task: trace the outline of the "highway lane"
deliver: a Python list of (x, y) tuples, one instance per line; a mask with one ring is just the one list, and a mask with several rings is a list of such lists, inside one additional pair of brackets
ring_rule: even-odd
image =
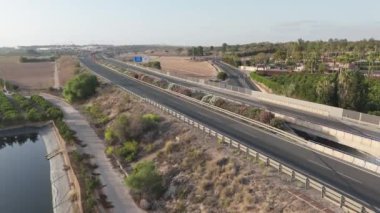
[(380, 188), (378, 184), (380, 183), (380, 178), (332, 158), (321, 155), (299, 146), (287, 142), (283, 139), (277, 137), (218, 113), (197, 105), (190, 103), (179, 98), (148, 86), (144, 84), (131, 80), (124, 76), (94, 63), (89, 58), (80, 60), (94, 72), (108, 79), (114, 83), (123, 87), (144, 97), (151, 99), (172, 109), (182, 113), (234, 139), (239, 141), (292, 167), (312, 176), (317, 177), (328, 185), (334, 186), (343, 192), (350, 194), (368, 203), (369, 206), (376, 207), (380, 212)]
[(249, 89), (251, 90), (260, 91), (250, 80), (247, 75), (243, 73), (238, 69), (225, 64), (219, 60), (213, 60), (212, 63), (213, 63), (218, 67), (225, 72), (226, 72), (229, 77), (228, 82), (229, 85), (236, 86)]
[(105, 59), (110, 63), (130, 70), (139, 72), (147, 74), (168, 80), (168, 81), (188, 87), (203, 90), (213, 94), (243, 103), (253, 106), (264, 108), (270, 111), (275, 112), (302, 120), (310, 122), (316, 124), (322, 125), (339, 130), (354, 134), (360, 136), (380, 141), (380, 131), (375, 131), (357, 126), (349, 125), (339, 120), (333, 118), (329, 118), (300, 110), (298, 110), (261, 101), (252, 97), (247, 96), (234, 93), (228, 93), (217, 88), (208, 87), (208, 86), (186, 81), (181, 80), (159, 73), (147, 70), (143, 68), (130, 65), (119, 61), (114, 59)]

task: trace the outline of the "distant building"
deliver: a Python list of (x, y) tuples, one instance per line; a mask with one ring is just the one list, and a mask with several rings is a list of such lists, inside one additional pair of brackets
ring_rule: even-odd
[(243, 71), (261, 71), (270, 70), (271, 68), (272, 67), (263, 64), (259, 64), (255, 66), (239, 66), (239, 69)]
[(301, 72), (305, 70), (305, 65), (303, 64), (297, 64), (297, 65), (294, 70), (296, 72)]

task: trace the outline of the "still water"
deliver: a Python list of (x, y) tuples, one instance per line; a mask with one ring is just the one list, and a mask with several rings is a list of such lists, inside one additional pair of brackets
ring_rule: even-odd
[(45, 159), (46, 151), (45, 146), (41, 138), (36, 134), (28, 134), (15, 137), (0, 137), (0, 212), (9, 213), (27, 213), (25, 212), (48, 213), (53, 212), (52, 202), (50, 175), (50, 168), (49, 161)]

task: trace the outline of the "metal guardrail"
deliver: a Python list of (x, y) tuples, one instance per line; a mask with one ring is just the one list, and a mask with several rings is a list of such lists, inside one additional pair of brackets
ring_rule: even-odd
[[(284, 163), (277, 160), (244, 145), (239, 142), (220, 133), (210, 128), (203, 124), (193, 120), (184, 115), (144, 97), (139, 95), (120, 86), (119, 87), (128, 93), (154, 106), (163, 111), (208, 134), (215, 137), (222, 142), (226, 144), (231, 148), (235, 148), (241, 153), (243, 152), (249, 158), (264, 162), (266, 166), (270, 166), (278, 170), (278, 172), (289, 175), (292, 181), (296, 180), (302, 182), (306, 189), (311, 188), (315, 189), (320, 192), (322, 197), (330, 201), (339, 205), (340, 207), (349, 211), (365, 213), (375, 213), (375, 211), (369, 208), (361, 202), (339, 192), (335, 188), (324, 183), (316, 178), (312, 178), (292, 168)], [(126, 76), (129, 78), (136, 81), (142, 82), (142, 81)]]
[[(302, 146), (307, 149), (311, 149), (315, 152), (316, 151), (323, 154), (334, 157), (351, 164), (365, 169), (377, 175), (380, 175), (380, 166), (375, 164), (353, 156), (335, 149), (330, 148), (326, 146), (312, 143), (304, 139), (284, 131), (279, 129), (255, 120), (246, 117), (236, 113), (231, 112), (222, 108), (206, 103), (179, 93), (164, 89), (140, 80), (131, 77), (123, 73), (122, 74), (131, 79), (138, 81), (147, 85), (164, 91), (173, 95), (182, 97), (182, 98), (187, 100), (212, 109), (223, 113), (232, 117), (237, 118), (243, 121), (247, 122), (268, 132), (276, 134), (295, 142), (296, 145)], [(106, 66), (107, 68), (119, 73), (121, 73), (114, 68)]]

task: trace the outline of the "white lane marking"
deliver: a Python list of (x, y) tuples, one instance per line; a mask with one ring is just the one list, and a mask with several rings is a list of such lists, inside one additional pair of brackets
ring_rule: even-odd
[[(357, 183), (362, 184), (362, 182), (358, 180), (343, 173), (338, 171), (334, 171), (338, 174)], [(326, 166), (314, 161), (310, 160), (307, 160), (312, 163), (328, 170), (332, 170), (333, 172), (333, 170), (327, 167)]]
[(330, 168), (326, 167), (326, 166), (314, 161), (311, 160), (307, 160), (310, 162), (314, 164), (319, 166), (328, 170), (332, 170)]
[(344, 176), (344, 177), (349, 179), (360, 184), (362, 184), (362, 182), (356, 179), (344, 174), (340, 172), (337, 172), (339, 175)]

